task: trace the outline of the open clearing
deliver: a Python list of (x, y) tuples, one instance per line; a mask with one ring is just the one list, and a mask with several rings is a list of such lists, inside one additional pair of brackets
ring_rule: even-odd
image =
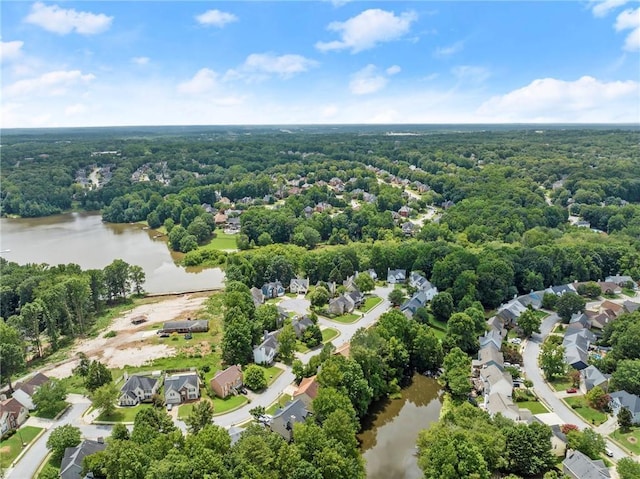
[[(96, 338), (80, 340), (70, 352), (69, 356), (74, 358), (47, 371), (48, 376), (60, 378), (70, 376), (78, 361), (75, 357), (77, 353), (81, 352), (85, 354), (91, 359), (99, 359), (110, 368), (122, 368), (126, 366), (140, 366), (151, 360), (174, 355), (176, 350), (168, 344), (153, 344), (157, 329), (150, 328), (151, 325), (173, 320), (185, 320), (189, 318), (196, 319), (196, 313), (202, 309), (209, 293), (195, 293), (182, 295), (135, 307), (114, 320), (107, 331), (114, 331), (117, 335), (106, 339), (103, 334)], [(145, 316), (147, 321), (138, 325), (132, 325), (131, 319), (139, 316)]]

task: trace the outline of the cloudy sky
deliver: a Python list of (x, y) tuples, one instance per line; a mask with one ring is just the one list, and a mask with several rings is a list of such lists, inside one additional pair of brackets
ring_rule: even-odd
[(640, 122), (640, 2), (627, 0), (523, 2), (519, 1), (373, 2), (345, 1), (109, 2), (48, 2), (5, 1), (1, 2), (1, 127), (109, 126), (116, 125), (402, 123), (591, 122)]

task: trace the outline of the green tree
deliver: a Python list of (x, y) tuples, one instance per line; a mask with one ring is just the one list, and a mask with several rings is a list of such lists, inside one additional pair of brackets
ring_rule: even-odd
[(66, 424), (67, 425), (60, 426), (53, 429), (47, 441), (46, 445), (52, 454), (52, 458), (56, 461), (60, 461), (62, 458), (67, 447), (74, 447), (81, 443), (81, 433), (79, 428)]
[(404, 294), (402, 290), (398, 288), (395, 288), (389, 293), (388, 298), (392, 305), (395, 306), (399, 306), (404, 302), (405, 298)]
[(91, 392), (96, 391), (99, 387), (112, 381), (112, 376), (110, 371), (104, 364), (96, 360), (90, 362), (85, 380), (85, 387)]
[(129, 440), (130, 436), (129, 431), (125, 425), (121, 423), (116, 423), (113, 427), (111, 435), (112, 440)]
[(531, 476), (538, 476), (542, 474), (553, 467), (554, 461), (551, 451), (551, 441), (552, 431), (548, 426), (535, 422), (529, 425), (523, 424), (515, 424), (514, 426), (506, 428), (505, 432), (506, 442), (506, 457), (509, 465), (507, 469), (512, 472), (526, 477)]
[(32, 397), (32, 399), (39, 413), (45, 415), (54, 415), (65, 407), (65, 401), (67, 394), (66, 386), (61, 381), (51, 380), (41, 385), (35, 392)]
[(618, 473), (620, 479), (636, 479), (640, 477), (640, 463), (639, 463), (628, 457), (626, 457), (619, 460), (617, 464), (616, 469)]
[(104, 416), (111, 416), (115, 410), (115, 403), (119, 395), (119, 391), (113, 383), (108, 382), (97, 388), (93, 392), (91, 396), (93, 404), (96, 409), (101, 409)]
[(314, 290), (309, 297), (311, 304), (314, 308), (320, 308), (329, 303), (330, 296), (329, 291), (325, 288), (321, 286), (317, 286)]
[(265, 374), (264, 369), (256, 365), (249, 365), (244, 371), (244, 384), (248, 387), (254, 391), (258, 391), (264, 389), (267, 385), (266, 375)]
[(252, 335), (252, 329), (250, 323), (245, 319), (241, 318), (230, 322), (224, 326), (224, 333), (222, 341), (222, 358), (226, 364), (238, 364), (245, 365), (253, 360)]
[(585, 307), (586, 301), (576, 293), (572, 292), (567, 292), (558, 298), (556, 305), (556, 310), (560, 318), (566, 323), (568, 323), (572, 315), (579, 312), (583, 312)]
[(628, 432), (633, 424), (633, 416), (630, 410), (626, 407), (622, 407), (619, 411), (617, 415), (617, 420), (619, 427), (623, 433)]
[(272, 244), (273, 244), (273, 240), (271, 236), (268, 232), (263, 232), (258, 236), (257, 241), (258, 246), (266, 246)]
[(553, 293), (545, 293), (543, 294), (542, 303), (542, 307), (545, 309), (551, 310), (555, 310), (557, 304), (558, 298), (558, 296)]
[(416, 328), (416, 333), (413, 339), (410, 355), (412, 364), (415, 369), (420, 372), (432, 371), (436, 371), (441, 367), (444, 355), (442, 344), (431, 329), (423, 325)]
[(437, 321), (445, 322), (449, 320), (454, 310), (453, 297), (447, 292), (443, 292), (436, 294), (431, 302), (431, 311)]
[(601, 288), (598, 283), (592, 281), (582, 284), (578, 285), (576, 289), (578, 294), (585, 296), (592, 299), (597, 299), (602, 293)]
[(550, 341), (546, 341), (542, 346), (539, 358), (540, 367), (544, 373), (546, 378), (549, 380), (556, 376), (560, 376), (564, 374), (566, 370), (566, 364), (564, 361), (564, 347), (560, 345), (555, 344)]
[(295, 352), (297, 339), (296, 336), (295, 331), (289, 319), (287, 319), (278, 337), (278, 354), (282, 361), (287, 363), (291, 361)]
[(626, 360), (619, 361), (616, 370), (612, 376), (613, 387), (617, 390), (624, 390), (631, 394), (640, 395), (640, 359), (629, 360), (631, 359), (624, 359)]
[(144, 271), (140, 266), (136, 265), (132, 265), (130, 268), (130, 280), (137, 295), (142, 295), (144, 292), (143, 285), (146, 280), (146, 275)]
[(334, 355), (324, 361), (317, 377), (319, 384), (324, 387), (331, 387), (348, 396), (356, 412), (360, 418), (364, 417), (372, 400), (373, 391), (365, 379), (361, 366), (354, 360), (348, 359), (341, 355)]
[(442, 378), (453, 396), (459, 398), (463, 398), (467, 396), (471, 390), (470, 374), (471, 362), (471, 358), (463, 351), (459, 348), (455, 347), (444, 357), (443, 364), (443, 371)]
[(104, 268), (104, 280), (106, 287), (109, 300), (125, 299), (130, 288), (130, 283), (129, 264), (120, 259), (116, 259)]
[(273, 331), (277, 329), (278, 325), (279, 313), (276, 305), (270, 304), (264, 304), (259, 306), (255, 310), (255, 321), (261, 325), (261, 330)]
[(533, 332), (540, 333), (541, 318), (537, 315), (535, 311), (531, 309), (526, 309), (528, 310), (522, 312), (522, 313), (517, 319), (517, 324), (520, 329), (526, 337), (530, 337)]
[(104, 470), (108, 478), (137, 479), (144, 479), (152, 459), (145, 451), (141, 445), (131, 441), (123, 441), (115, 440), (109, 442), (105, 451)]
[(608, 407), (610, 401), (610, 397), (600, 386), (596, 386), (586, 393), (585, 397), (590, 406), (593, 408), (601, 411)]
[(196, 434), (207, 425), (211, 424), (213, 418), (214, 410), (213, 404), (207, 400), (201, 400), (200, 402), (194, 405), (191, 412), (185, 421), (191, 433)]
[(587, 428), (582, 431), (575, 430), (567, 432), (567, 444), (569, 448), (579, 451), (595, 460), (605, 451), (606, 443), (603, 437), (592, 429), (591, 428)]
[(266, 414), (266, 410), (264, 406), (257, 406), (249, 410), (249, 412), (254, 419), (257, 420), (262, 416)]
[(479, 348), (479, 342), (474, 320), (467, 314), (462, 313), (455, 313), (450, 317), (448, 322), (447, 337), (452, 343), (454, 347), (458, 347), (468, 354), (473, 354), (477, 352)]
[(25, 367), (24, 348), (24, 344), (19, 335), (18, 331), (14, 328), (8, 325), (0, 318), (0, 363), (2, 366), (0, 369), (0, 378), (3, 383), (8, 383), (9, 389), (13, 393), (13, 388), (11, 382), (11, 376), (19, 372)]
[(354, 279), (354, 283), (361, 292), (366, 293), (373, 290), (375, 287), (375, 282), (371, 276), (367, 273), (361, 273)]
[(349, 418), (351, 423), (357, 425), (357, 415), (348, 396), (332, 387), (320, 387), (316, 397), (313, 401), (312, 406), (314, 412), (314, 416), (318, 424), (322, 425), (324, 422), (334, 411), (341, 410), (345, 412)]

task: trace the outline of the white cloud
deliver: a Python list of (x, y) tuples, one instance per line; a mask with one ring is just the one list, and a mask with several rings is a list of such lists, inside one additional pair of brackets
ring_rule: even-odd
[(625, 42), (624, 49), (628, 51), (635, 51), (640, 50), (640, 7), (634, 10), (628, 9), (619, 14), (616, 20), (615, 27), (616, 31), (632, 30), (631, 31), (626, 38)]
[(109, 29), (114, 18), (101, 13), (97, 14), (86, 12), (79, 12), (73, 9), (64, 9), (56, 5), (47, 6), (41, 2), (37, 2), (33, 4), (30, 14), (25, 18), (26, 22), (39, 26), (50, 32), (61, 34), (66, 34), (74, 32), (85, 35), (89, 35), (101, 33)]
[(399, 39), (409, 31), (412, 23), (418, 18), (414, 12), (409, 11), (396, 16), (395, 13), (379, 9), (369, 9), (343, 22), (332, 22), (327, 29), (338, 33), (342, 39), (328, 42), (317, 42), (315, 46), (318, 50), (323, 51), (350, 49), (352, 54), (375, 47), (379, 43), (387, 42)]
[(274, 75), (287, 79), (297, 74), (303, 73), (319, 65), (317, 61), (295, 54), (276, 55), (269, 53), (255, 53), (249, 55), (242, 64), (238, 68), (227, 71), (225, 75), (225, 80), (243, 79), (247, 81), (253, 82), (265, 80)]
[(509, 122), (513, 121), (520, 122), (623, 122), (636, 121), (640, 116), (640, 107), (637, 100), (640, 95), (640, 83), (635, 80), (604, 82), (589, 76), (584, 76), (574, 81), (565, 81), (552, 78), (538, 79), (526, 86), (503, 95), (493, 97), (482, 104), (477, 112), (488, 120)]
[(370, 64), (352, 75), (349, 84), (349, 88), (352, 93), (356, 95), (364, 95), (374, 93), (385, 87), (389, 80), (383, 75), (378, 73), (377, 66)]
[(131, 58), (131, 62), (137, 65), (142, 66), (149, 64), (150, 58), (148, 57), (141, 56), (143, 57), (135, 57)]
[(628, 3), (629, 0), (598, 0), (594, 1), (592, 0), (592, 11), (595, 17), (603, 17), (607, 15), (610, 11)]
[(191, 79), (181, 83), (178, 86), (178, 92), (181, 93), (195, 95), (204, 93), (211, 90), (216, 85), (218, 76), (215, 72), (207, 68), (202, 68)]
[(87, 110), (86, 105), (79, 103), (76, 104), (70, 105), (66, 107), (64, 112), (66, 117), (67, 116), (72, 116), (81, 114), (86, 112)]
[(385, 70), (387, 74), (391, 76), (397, 74), (401, 72), (401, 67), (397, 65), (393, 65)]
[(96, 78), (93, 74), (83, 74), (80, 70), (47, 72), (39, 77), (19, 80), (7, 86), (4, 92), (6, 96), (11, 97), (30, 96), (38, 94), (45, 96), (53, 96), (64, 95), (70, 87), (79, 84), (85, 84), (90, 82)]
[(438, 47), (434, 52), (434, 56), (442, 58), (443, 57), (447, 57), (459, 52), (464, 48), (464, 41), (458, 41), (451, 45), (444, 47)]
[(13, 60), (21, 56), (24, 43), (23, 41), (10, 41), (8, 42), (0, 41), (0, 62), (4, 62), (6, 61)]
[(205, 12), (195, 17), (198, 23), (203, 25), (214, 26), (220, 28), (224, 27), (228, 23), (236, 22), (239, 18), (237, 16), (231, 13), (221, 11), (216, 9), (212, 9)]
[(458, 80), (463, 81), (481, 83), (490, 77), (490, 72), (487, 68), (479, 66), (465, 65), (461, 65), (454, 67), (451, 71), (454, 76), (458, 78)]

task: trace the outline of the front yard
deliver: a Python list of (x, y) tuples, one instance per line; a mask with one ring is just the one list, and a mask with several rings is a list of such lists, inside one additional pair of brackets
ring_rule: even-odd
[(339, 331), (333, 328), (326, 328), (321, 331), (322, 333), (322, 343), (326, 343), (330, 341), (339, 335)]
[(516, 405), (520, 408), (526, 409), (530, 410), (532, 414), (540, 414), (549, 412), (545, 406), (541, 402), (537, 401), (525, 401), (521, 402), (516, 402)]
[(639, 455), (640, 453), (640, 427), (636, 427), (631, 429), (629, 433), (621, 433), (619, 429), (618, 429), (611, 434), (611, 437), (616, 440), (628, 449), (632, 451), (634, 454)]
[(572, 381), (566, 376), (562, 376), (560, 377), (555, 377), (551, 380), (548, 381), (551, 387), (557, 391), (564, 391), (569, 388), (573, 387)]
[(587, 403), (586, 399), (582, 396), (575, 397), (569, 397), (565, 399), (568, 405), (584, 420), (588, 423), (597, 426), (601, 424), (607, 420), (607, 415), (590, 407)]
[(17, 457), (23, 449), (22, 443), (27, 445), (32, 442), (37, 435), (43, 430), (41, 428), (30, 426), (24, 426), (9, 438), (0, 442), (0, 468), (4, 469), (8, 468)]
[(284, 406), (290, 401), (294, 398), (290, 395), (284, 394), (279, 397), (277, 401), (268, 408), (266, 410), (266, 414), (271, 415), (272, 415), (280, 408)]
[(354, 313), (345, 313), (345, 314), (338, 316), (327, 318), (333, 321), (345, 324), (351, 324), (359, 320), (362, 317), (358, 314)]
[(371, 297), (367, 297), (361, 307), (357, 308), (364, 313), (366, 313), (370, 311), (384, 300), (377, 296), (369, 296)]
[(51, 411), (45, 412), (37, 410), (30, 412), (30, 415), (36, 417), (48, 419), (53, 419), (70, 405), (66, 401), (62, 401), (57, 404), (55, 409)]
[(269, 387), (284, 371), (284, 370), (276, 366), (267, 367), (261, 366), (265, 371), (265, 375), (267, 380), (267, 387)]
[(152, 404), (141, 404), (137, 406), (125, 407), (120, 407), (116, 408), (113, 414), (107, 415), (102, 412), (96, 419), (96, 421), (112, 422), (133, 423), (136, 415), (141, 410), (152, 407)]

